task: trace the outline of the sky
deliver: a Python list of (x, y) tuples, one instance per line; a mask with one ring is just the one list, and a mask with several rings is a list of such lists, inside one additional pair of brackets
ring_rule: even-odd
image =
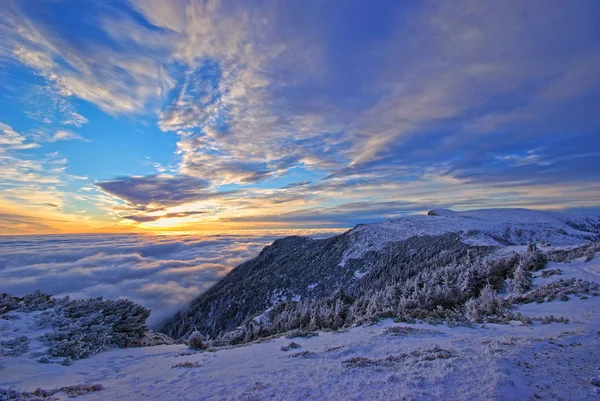
[(0, 234), (34, 234), (281, 229), (325, 229), (346, 227), (444, 207), (458, 210), (497, 207), (518, 207), (600, 213), (600, 2), (594, 0), (390, 1), (334, 0), (330, 1), (72, 0), (4, 0), (0, 2)]

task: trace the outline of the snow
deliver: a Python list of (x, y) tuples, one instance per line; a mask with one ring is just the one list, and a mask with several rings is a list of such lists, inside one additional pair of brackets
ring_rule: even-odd
[[(339, 264), (343, 267), (348, 260), (362, 258), (367, 252), (380, 250), (388, 243), (407, 239), (414, 236), (439, 235), (457, 232), (465, 243), (482, 246), (506, 246), (507, 242), (517, 245), (525, 245), (529, 242), (538, 242), (563, 246), (573, 245), (599, 238), (600, 218), (581, 215), (520, 209), (487, 209), (456, 212), (443, 209), (432, 211), (440, 215), (421, 215), (407, 216), (383, 222), (358, 226), (350, 232), (351, 246)], [(590, 231), (584, 231), (574, 228), (575, 225)]]
[(365, 276), (368, 272), (366, 271), (364, 272), (354, 271), (354, 277), (358, 279), (360, 279)]
[[(0, 387), (28, 391), (80, 384), (103, 384), (104, 390), (77, 397), (82, 400), (126, 399), (131, 400), (234, 400), (255, 399), (300, 400), (311, 399), (332, 400), (417, 399), (422, 400), (457, 399), (497, 400), (536, 399), (592, 400), (600, 398), (600, 389), (589, 382), (598, 375), (600, 363), (600, 297), (579, 298), (573, 295), (570, 300), (524, 305), (518, 310), (525, 314), (567, 316), (572, 320), (567, 324), (541, 324), (523, 325), (515, 321), (508, 325), (490, 324), (483, 326), (453, 328), (420, 324), (401, 324), (386, 320), (372, 326), (355, 327), (339, 332), (320, 333), (317, 337), (288, 339), (283, 337), (245, 346), (208, 352), (191, 351), (186, 345), (165, 345), (142, 348), (119, 349), (98, 354), (88, 359), (76, 361), (70, 366), (37, 363), (29, 353), (16, 357), (0, 356)], [(600, 258), (587, 262), (579, 259), (568, 264), (551, 262), (546, 269), (562, 269), (562, 275), (534, 279), (534, 284), (539, 285), (562, 278), (573, 277), (600, 282)], [(31, 317), (23, 316), (18, 320), (0, 320), (1, 336), (32, 335)], [(402, 331), (402, 335), (385, 334), (386, 329), (393, 326), (411, 327), (430, 331)], [(282, 351), (291, 341), (298, 343), (300, 348)], [(171, 367), (189, 361), (192, 367)], [(66, 395), (57, 393), (58, 399), (67, 399)]]

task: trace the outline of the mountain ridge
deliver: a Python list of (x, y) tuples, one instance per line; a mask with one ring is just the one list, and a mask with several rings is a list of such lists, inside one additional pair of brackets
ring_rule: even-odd
[(282, 303), (328, 298), (340, 291), (352, 294), (383, 291), (387, 279), (401, 281), (418, 273), (414, 266), (427, 270), (446, 265), (468, 265), (467, 259), (475, 255), (483, 257), (498, 248), (536, 243), (548, 246), (568, 246), (600, 240), (600, 218), (553, 212), (543, 212), (525, 209), (481, 209), (462, 212), (433, 210), (428, 215), (406, 216), (379, 223), (361, 224), (346, 232), (329, 238), (318, 239), (296, 236), (282, 238), (265, 247), (258, 256), (239, 265), (220, 281), (193, 301), (188, 310), (178, 314), (165, 325), (163, 331), (174, 338), (185, 337), (196, 329), (211, 337), (219, 337), (235, 329), (244, 322)]

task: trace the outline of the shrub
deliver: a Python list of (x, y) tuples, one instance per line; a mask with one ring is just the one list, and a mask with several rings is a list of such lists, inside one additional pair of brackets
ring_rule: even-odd
[(318, 332), (314, 331), (304, 330), (300, 329), (296, 329), (291, 331), (286, 334), (286, 338), (291, 339), (300, 337), (307, 338), (314, 337), (319, 335)]
[(291, 349), (296, 349), (301, 347), (300, 344), (297, 343), (292, 341), (286, 346), (282, 346), (281, 349), (282, 351), (286, 352), (290, 350)]
[(526, 269), (526, 265), (524, 261), (521, 261), (518, 265), (514, 273), (514, 277), (510, 282), (512, 291), (519, 294), (523, 293), (527, 291), (531, 288), (533, 281), (533, 277), (531, 273)]
[(35, 400), (56, 400), (55, 393), (64, 392), (70, 398), (86, 394), (103, 390), (105, 388), (100, 384), (94, 384), (90, 385), (86, 384), (80, 384), (78, 385), (61, 387), (56, 389), (46, 390), (39, 388), (31, 392), (21, 392), (14, 390), (8, 390), (0, 389), (0, 400), (12, 400), (16, 401)]
[(395, 336), (401, 336), (422, 335), (439, 335), (443, 333), (437, 330), (421, 328), (416, 328), (405, 326), (395, 326), (386, 328), (383, 332), (384, 335)]
[(560, 275), (562, 274), (562, 270), (560, 269), (549, 269), (541, 272), (541, 276), (542, 278), (546, 278), (550, 277), (554, 275)]
[(42, 336), (42, 342), (49, 345), (48, 354), (54, 357), (68, 357), (74, 360), (85, 358), (100, 352), (107, 348), (114, 346), (123, 348), (127, 347), (138, 346), (147, 329), (145, 322), (150, 314), (149, 310), (128, 300), (105, 300), (101, 298), (71, 301), (67, 298), (57, 302), (55, 307), (38, 315), (37, 324), (42, 327), (50, 326), (53, 331)]
[(202, 367), (202, 364), (198, 362), (193, 362), (187, 361), (185, 362), (179, 363), (177, 364), (172, 366), (171, 368), (177, 368), (181, 367), (186, 368), (195, 368)]
[(529, 243), (523, 260), (526, 270), (535, 271), (539, 270), (545, 267), (548, 261), (547, 256), (533, 243)]
[(198, 331), (195, 331), (189, 336), (188, 341), (188, 346), (193, 349), (202, 350), (206, 349), (207, 347), (204, 336)]
[(466, 317), (473, 322), (480, 323), (487, 317), (496, 317), (504, 314), (507, 310), (507, 306), (505, 302), (495, 290), (488, 284), (481, 292), (479, 298), (471, 298), (466, 304)]
[(595, 254), (600, 251), (600, 241), (595, 241), (570, 249), (566, 249), (551, 251), (548, 254), (549, 260), (556, 262), (570, 262), (575, 259), (585, 256), (587, 262), (594, 258)]
[(307, 351), (302, 351), (300, 352), (299, 352), (289, 355), (290, 357), (299, 358), (307, 358), (314, 354), (313, 352)]
[(511, 297), (510, 301), (516, 304), (538, 302), (536, 303), (549, 302), (555, 299), (559, 299), (565, 301), (569, 299), (568, 295), (585, 294), (597, 295), (596, 291), (600, 290), (600, 286), (596, 283), (574, 278), (568, 279), (561, 279), (536, 288), (532, 291), (526, 294)]
[(11, 356), (19, 356), (29, 351), (29, 345), (30, 341), (28, 337), (24, 336), (20, 336), (11, 340), (3, 341), (0, 342), (0, 355)]

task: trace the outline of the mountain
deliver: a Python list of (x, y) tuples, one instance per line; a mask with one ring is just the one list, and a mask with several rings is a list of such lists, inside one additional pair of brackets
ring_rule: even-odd
[[(314, 239), (294, 236), (277, 240), (265, 247), (257, 257), (238, 266), (219, 282), (192, 302), (189, 309), (178, 314), (165, 325), (163, 332), (175, 338), (185, 337), (196, 330), (212, 338), (227, 336), (243, 325), (247, 328), (236, 334), (247, 339), (260, 332), (270, 333), (296, 327), (339, 327), (362, 316), (377, 314), (406, 315), (406, 311), (424, 310), (428, 316), (439, 310), (445, 310), (443, 317), (462, 307), (471, 296), (478, 296), (486, 284), (500, 288), (505, 280), (512, 279), (518, 260), (512, 259), (499, 262), (488, 256), (498, 248), (533, 243), (543, 246), (568, 246), (600, 240), (600, 217), (519, 209), (493, 209), (458, 212), (442, 209), (430, 211), (427, 215), (409, 216), (374, 224), (360, 225), (340, 235), (325, 239)], [(537, 247), (532, 247), (527, 264), (536, 265)]]
[[(213, 341), (199, 347), (193, 341), (172, 343), (167, 339), (153, 334), (139, 345), (157, 345), (129, 348), (114, 348), (109, 345), (118, 336), (134, 334), (122, 322), (132, 312), (130, 300), (106, 301), (95, 299), (83, 301), (54, 300), (41, 293), (20, 297), (4, 296), (0, 303), (0, 400), (69, 400), (75, 397), (87, 400), (285, 400), (289, 401), (357, 399), (480, 400), (533, 400), (538, 399), (597, 400), (600, 386), (598, 358), (600, 291), (600, 241), (582, 245), (545, 249), (549, 257), (560, 259), (535, 272), (528, 289), (516, 299), (527, 298), (533, 302), (516, 304), (509, 312), (509, 324), (473, 324), (466, 327), (382, 319), (373, 324), (357, 325), (336, 331), (326, 330), (308, 335), (298, 331), (238, 346), (218, 346)], [(58, 346), (89, 348), (92, 339), (98, 353), (80, 360), (51, 357), (48, 353)], [(508, 302), (515, 299), (507, 290), (498, 295)], [(54, 341), (49, 349), (44, 340), (50, 332)], [(452, 272), (439, 265), (435, 271)], [(488, 315), (485, 322), (499, 322)]]

